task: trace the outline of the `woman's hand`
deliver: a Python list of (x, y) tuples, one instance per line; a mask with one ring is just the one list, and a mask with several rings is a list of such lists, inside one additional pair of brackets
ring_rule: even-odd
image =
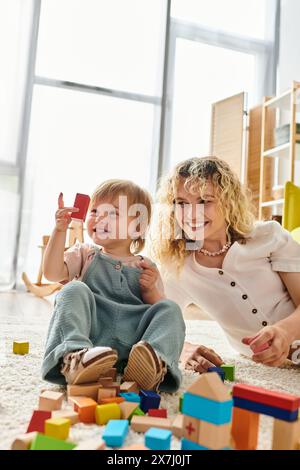
[(184, 363), (185, 369), (192, 370), (201, 373), (206, 372), (208, 368), (213, 367), (218, 367), (225, 363), (220, 356), (213, 350), (201, 345), (197, 345), (186, 342), (183, 349), (180, 360)]
[(69, 225), (72, 219), (70, 215), (74, 212), (78, 212), (79, 210), (78, 208), (72, 207), (64, 207), (63, 194), (64, 193), (60, 193), (58, 200), (58, 209), (55, 214), (55, 227), (57, 231), (62, 232), (66, 232)]
[(293, 341), (289, 336), (286, 330), (282, 326), (276, 325), (264, 327), (256, 336), (243, 338), (242, 343), (249, 345), (254, 354), (253, 353), (252, 359), (257, 362), (270, 366), (278, 367), (283, 364), (289, 355), (290, 350), (290, 346)]
[(140, 285), (142, 297), (144, 302), (148, 304), (153, 304), (162, 299), (163, 297), (162, 293), (158, 290), (157, 283), (160, 275), (158, 270), (156, 266), (150, 265), (147, 261), (143, 260), (138, 264), (143, 270), (140, 276)]

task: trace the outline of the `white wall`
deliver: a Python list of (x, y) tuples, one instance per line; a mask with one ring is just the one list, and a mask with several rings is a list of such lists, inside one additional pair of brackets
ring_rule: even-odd
[(291, 87), (292, 80), (300, 81), (300, 4), (300, 0), (281, 0), (281, 20), (280, 43), (279, 60), (278, 83), (278, 87), (277, 92), (280, 93)]

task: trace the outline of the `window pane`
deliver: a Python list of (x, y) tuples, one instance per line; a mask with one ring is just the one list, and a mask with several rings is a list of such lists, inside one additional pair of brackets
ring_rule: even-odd
[(53, 0), (42, 2), (37, 67), (37, 74), (57, 79), (67, 80), (99, 86), (154, 95), (160, 93), (160, 74), (158, 78), (158, 68), (161, 64), (164, 32), (166, 0)]
[(265, 35), (266, 7), (265, 0), (172, 0), (172, 16), (176, 18), (201, 24), (206, 27), (257, 38), (264, 39)]
[(8, 163), (15, 163), (17, 155), (19, 130), (24, 94), (24, 87), (27, 68), (27, 60), (30, 25), (32, 2), (31, 0), (1, 0), (0, 5), (0, 57), (1, 63), (0, 88), (0, 161)]
[(26, 179), (26, 201), (24, 201), (24, 212), (22, 234), (22, 255), (25, 259), (25, 270), (33, 279), (37, 275), (40, 254), (37, 247), (41, 242), (41, 237), (52, 232), (58, 195), (61, 190), (64, 194), (65, 204), (73, 204), (76, 192), (90, 194), (101, 181), (111, 178), (125, 178), (130, 179), (145, 187), (149, 187), (150, 170), (151, 166), (154, 105), (96, 95), (40, 86), (36, 86), (34, 93)]
[(255, 59), (253, 55), (236, 52), (231, 50), (186, 40), (178, 39), (176, 45), (175, 81), (172, 133), (171, 165), (187, 158), (206, 155), (210, 149), (211, 105), (215, 102), (244, 91), (249, 93), (249, 106), (253, 103), (255, 68)]

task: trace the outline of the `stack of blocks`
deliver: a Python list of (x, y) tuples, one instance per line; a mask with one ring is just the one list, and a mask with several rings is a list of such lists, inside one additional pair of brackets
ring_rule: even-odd
[(259, 414), (264, 414), (275, 418), (273, 430), (273, 450), (297, 450), (300, 437), (300, 422), (298, 418), (298, 413), (300, 405), (300, 397), (284, 393), (266, 390), (262, 388), (243, 384), (238, 384), (233, 386), (233, 394), (234, 406), (232, 432), (235, 443), (237, 449), (250, 450), (254, 450), (257, 446), (259, 422)]
[(216, 372), (210, 372), (202, 375), (190, 386), (184, 394), (183, 399), (182, 412), (184, 416), (183, 421), (183, 429), (182, 450), (222, 450), (229, 449), (230, 439), (232, 406), (233, 402), (226, 387)]

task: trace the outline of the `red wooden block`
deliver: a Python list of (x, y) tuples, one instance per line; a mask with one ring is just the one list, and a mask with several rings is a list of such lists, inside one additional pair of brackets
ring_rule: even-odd
[(90, 201), (90, 197), (88, 195), (77, 193), (75, 199), (73, 206), (74, 207), (79, 209), (79, 211), (77, 212), (72, 213), (72, 219), (85, 221)]
[(165, 409), (149, 409), (148, 412), (148, 416), (152, 416), (156, 417), (167, 418), (167, 410)]
[(44, 428), (45, 422), (46, 420), (51, 418), (53, 416), (52, 415), (51, 411), (34, 410), (29, 424), (27, 429), (27, 433), (33, 432), (36, 431), (40, 433), (44, 433)]
[(286, 410), (293, 411), (297, 410), (300, 406), (300, 397), (294, 395), (267, 390), (260, 387), (242, 384), (236, 384), (233, 388), (233, 397), (237, 397), (249, 400), (255, 402), (271, 406), (280, 408)]

